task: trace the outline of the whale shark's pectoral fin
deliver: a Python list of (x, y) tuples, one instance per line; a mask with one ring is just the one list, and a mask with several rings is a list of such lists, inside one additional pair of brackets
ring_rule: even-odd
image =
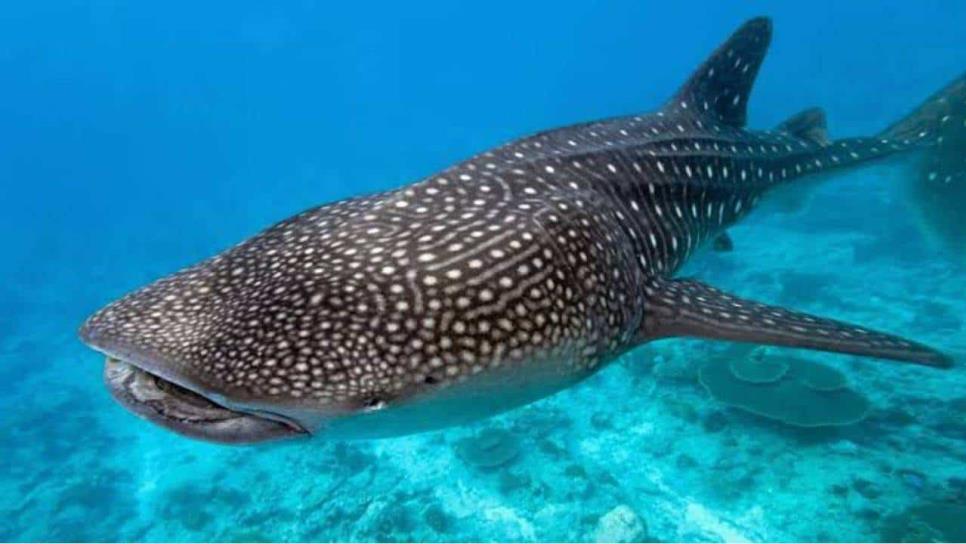
[(646, 287), (648, 303), (640, 340), (644, 341), (670, 337), (689, 337), (755, 343), (818, 350), (905, 361), (928, 366), (945, 368), (952, 365), (952, 360), (947, 356), (929, 347), (892, 335), (837, 321), (800, 313), (739, 298), (695, 280), (683, 279), (679, 280), (658, 280)]

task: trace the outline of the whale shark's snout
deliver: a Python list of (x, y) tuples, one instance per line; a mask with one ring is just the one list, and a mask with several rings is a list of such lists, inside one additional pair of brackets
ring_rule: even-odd
[(135, 414), (185, 436), (221, 443), (253, 443), (299, 436), (305, 432), (298, 424), (278, 414), (249, 411), (236, 407), (228, 408), (229, 398), (215, 392), (208, 392), (186, 378), (174, 363), (161, 356), (114, 341), (89, 320), (82, 328), (80, 336), (84, 342), (105, 353), (104, 380), (112, 396), (123, 406)]
[(297, 436), (303, 432), (296, 424), (271, 418), (264, 415), (256, 415), (226, 408), (201, 395), (120, 360), (108, 358), (104, 370), (104, 377), (111, 393), (121, 404), (133, 412), (165, 427), (184, 435), (211, 441), (229, 443), (251, 443)]
[(221, 443), (253, 443), (299, 436), (306, 433), (298, 423), (281, 415), (247, 408), (241, 403), (234, 403), (229, 396), (201, 385), (182, 369), (182, 364), (157, 352), (152, 353), (149, 346), (137, 346), (112, 335), (100, 325), (96, 315), (81, 328), (80, 337), (84, 342), (105, 354), (104, 380), (112, 396), (123, 406), (135, 414), (185, 436)]
[[(409, 260), (424, 267), (433, 264), (392, 251), (392, 256), (381, 255), (384, 242), (372, 237), (384, 229), (374, 224), (384, 206), (380, 196), (322, 206), (280, 223), (217, 256), (160, 279), (125, 296), (96, 312), (81, 326), (80, 339), (108, 357), (104, 373), (109, 390), (122, 405), (141, 416), (184, 435), (219, 442), (253, 442), (324, 432), (330, 436), (360, 415), (359, 435), (375, 434), (371, 416), (456, 381), (462, 372), (453, 338), (442, 338), (436, 327), (451, 324), (443, 318), (443, 293), (412, 293), (413, 280), (396, 272)], [(470, 325), (456, 322), (453, 326), (467, 336)], [(386, 237), (399, 234), (394, 228), (384, 227)], [(369, 237), (349, 236), (361, 230)], [(481, 296), (494, 298), (489, 290)]]
[(251, 273), (242, 277), (239, 271), (244, 266), (215, 258), (152, 283), (108, 305), (90, 317), (80, 328), (80, 339), (106, 356), (104, 378), (109, 391), (120, 404), (137, 415), (181, 434), (210, 441), (228, 443), (251, 443), (303, 435), (307, 432), (296, 416), (286, 415), (286, 395), (277, 403), (271, 394), (281, 390), (273, 385), (292, 378), (296, 373), (291, 358), (282, 363), (278, 348), (288, 341), (279, 336), (281, 328), (276, 320), (251, 314), (250, 307), (240, 307), (234, 302), (239, 294), (250, 301), (259, 299), (258, 290), (244, 283), (258, 284)]

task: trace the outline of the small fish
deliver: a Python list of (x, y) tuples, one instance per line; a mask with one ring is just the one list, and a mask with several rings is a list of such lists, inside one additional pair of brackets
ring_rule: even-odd
[(712, 242), (712, 247), (714, 251), (721, 252), (731, 252), (734, 248), (734, 243), (730, 236), (727, 232), (721, 232)]
[[(823, 350), (947, 367), (952, 360), (932, 348), (885, 333), (740, 298), (695, 280), (674, 277), (688, 258), (750, 212), (771, 189), (821, 174), (839, 172), (896, 154), (934, 150), (947, 121), (927, 107), (876, 137), (829, 140), (820, 110), (807, 110), (770, 131), (745, 130), (746, 104), (771, 37), (771, 21), (758, 17), (741, 26), (694, 74), (667, 104), (652, 114), (609, 119), (551, 130), (507, 143), (397, 190), (330, 203), (298, 214), (216, 256), (141, 288), (97, 312), (81, 327), (80, 338), (106, 355), (105, 378), (111, 393), (128, 409), (171, 430), (210, 441), (244, 443), (316, 434), (343, 437), (394, 436), (471, 421), (537, 400), (582, 380), (637, 345), (666, 337), (695, 337)], [(963, 101), (962, 85), (950, 87), (945, 99)]]

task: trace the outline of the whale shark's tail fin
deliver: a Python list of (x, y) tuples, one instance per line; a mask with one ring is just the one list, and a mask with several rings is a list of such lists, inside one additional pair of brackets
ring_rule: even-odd
[(909, 114), (891, 125), (876, 136), (887, 139), (911, 139), (922, 131), (932, 132), (939, 128), (943, 130), (937, 135), (942, 138), (942, 132), (953, 126), (953, 121), (958, 120), (960, 129), (966, 110), (966, 74), (963, 74), (933, 95)]
[(916, 164), (908, 181), (908, 202), (916, 209), (921, 224), (933, 240), (938, 242), (961, 261), (966, 262), (966, 214), (963, 210), (966, 205), (966, 73), (949, 84), (908, 115), (882, 132), (879, 137), (890, 139), (906, 139), (927, 131), (935, 134), (935, 141)]
[(692, 75), (665, 107), (665, 111), (685, 112), (690, 111), (696, 114), (710, 117), (723, 124), (740, 127), (746, 124), (748, 99), (757, 74), (767, 52), (772, 33), (771, 19), (760, 17), (749, 20), (733, 33)]
[(671, 337), (690, 337), (783, 346), (889, 359), (942, 368), (952, 366), (952, 360), (947, 356), (927, 346), (892, 335), (842, 322), (801, 313), (740, 298), (694, 280), (684, 279), (657, 279), (646, 288), (648, 307), (639, 337), (640, 341)]

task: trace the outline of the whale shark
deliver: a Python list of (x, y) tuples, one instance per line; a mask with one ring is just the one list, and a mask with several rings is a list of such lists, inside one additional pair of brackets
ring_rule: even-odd
[[(940, 119), (935, 148), (930, 152), (908, 163), (914, 169), (912, 175), (904, 175), (905, 202), (909, 204), (922, 228), (930, 245), (946, 256), (962, 264), (966, 264), (966, 214), (961, 210), (966, 198), (966, 123), (961, 121), (966, 118), (966, 101), (961, 98), (966, 95), (966, 77), (955, 80), (922, 105), (913, 117), (928, 124), (928, 119)], [(893, 137), (892, 131), (914, 130), (916, 126), (901, 122), (882, 133), (888, 138)]]
[(106, 356), (104, 375), (108, 389), (121, 405), (156, 424), (190, 437), (225, 443), (248, 443), (313, 435), (356, 439), (395, 436), (478, 420), (531, 402), (578, 383), (635, 347), (660, 339), (687, 337), (828, 351), (944, 368), (953, 360), (936, 349), (895, 335), (739, 297), (677, 273), (688, 259), (707, 245), (731, 246), (725, 231), (743, 218), (773, 189), (870, 164), (891, 156), (935, 153), (948, 123), (964, 123), (934, 104), (966, 101), (963, 85), (955, 84), (878, 135), (865, 138), (830, 139), (821, 109), (809, 108), (768, 131), (746, 129), (746, 105), (773, 32), (769, 18), (755, 18), (740, 26), (661, 107), (652, 113), (607, 119), (539, 132), (488, 150), (407, 186), (318, 206), (285, 220), (215, 256), (145, 286), (97, 311), (80, 327), (80, 339)]

